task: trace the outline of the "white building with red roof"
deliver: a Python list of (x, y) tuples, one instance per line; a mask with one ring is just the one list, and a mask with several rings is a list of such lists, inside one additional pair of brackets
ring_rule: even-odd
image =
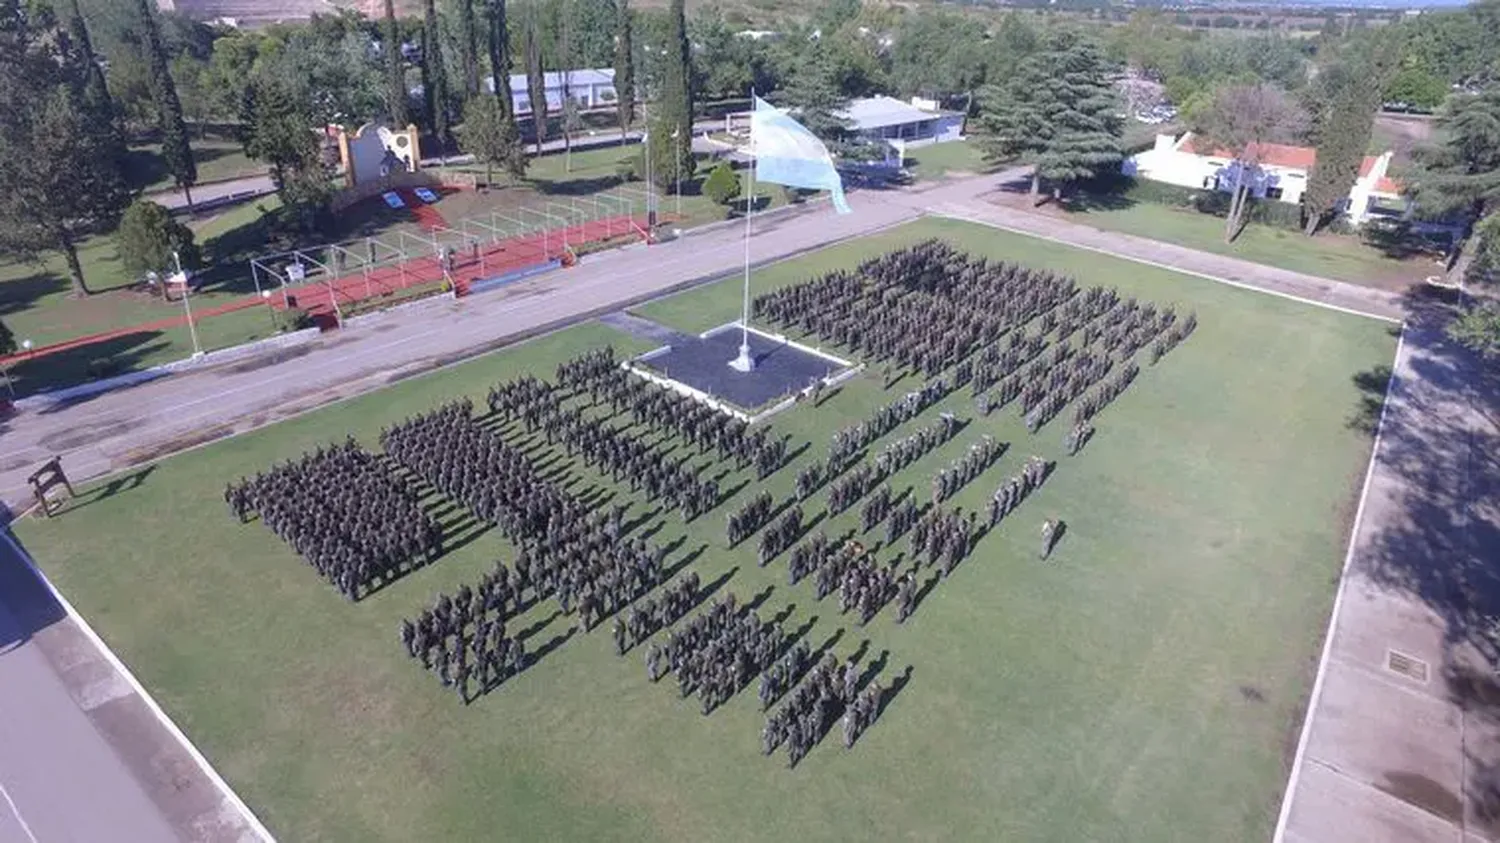
[[(1238, 160), (1229, 150), (1210, 148), (1190, 131), (1180, 136), (1158, 135), (1152, 148), (1127, 159), (1122, 168), (1127, 175), (1194, 189), (1233, 191), (1238, 180), (1244, 179), (1254, 196), (1299, 205), (1317, 159), (1316, 149), (1308, 147), (1279, 144), (1254, 144)], [(1367, 156), (1363, 159), (1356, 182), (1350, 191), (1346, 212), (1352, 224), (1359, 225), (1373, 216), (1403, 217), (1409, 209), (1409, 201), (1401, 195), (1401, 188), (1388, 174), (1393, 153), (1388, 151), (1378, 156)]]

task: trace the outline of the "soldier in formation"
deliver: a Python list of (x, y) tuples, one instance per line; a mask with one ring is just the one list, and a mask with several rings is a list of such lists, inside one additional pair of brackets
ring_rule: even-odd
[(430, 608), (423, 609), (415, 621), (404, 619), (400, 626), (400, 640), (408, 655), (420, 661), (424, 668), (435, 671), (444, 686), (453, 687), (466, 704), (472, 699), (470, 688), (472, 682), (478, 695), (486, 693), (526, 668), (529, 662), (524, 642), (507, 634), (503, 616), (487, 606), (480, 596), (464, 585), (455, 596), (441, 595)]
[(647, 675), (655, 682), (668, 673), (676, 673), (681, 697), (698, 694), (705, 715), (729, 699), (755, 675), (765, 670), (783, 654), (788, 642), (779, 624), (762, 622), (754, 610), (742, 609), (731, 593), (670, 634), (664, 647), (652, 644), (646, 655)]
[(254, 514), (351, 601), (442, 554), (442, 529), (420, 506), (415, 495), (351, 438), (341, 444), (325, 447), (226, 487), (224, 498), (232, 513), (243, 522)]

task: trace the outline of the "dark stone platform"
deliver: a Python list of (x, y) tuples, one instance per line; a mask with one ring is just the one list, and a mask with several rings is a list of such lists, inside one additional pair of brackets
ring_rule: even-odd
[(646, 360), (637, 360), (639, 366), (702, 391), (746, 411), (753, 411), (810, 385), (814, 379), (835, 374), (848, 367), (829, 359), (753, 332), (749, 333), (749, 346), (757, 364), (754, 371), (745, 374), (730, 367), (729, 362), (738, 357), (742, 333), (738, 327), (720, 329), (706, 337), (684, 337), (672, 345), (670, 351)]

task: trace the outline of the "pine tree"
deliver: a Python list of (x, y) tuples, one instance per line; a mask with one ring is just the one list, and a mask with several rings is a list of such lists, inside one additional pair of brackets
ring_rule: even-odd
[(458, 36), (462, 82), (462, 95), (466, 101), (479, 92), (479, 60), (478, 56), (479, 40), (478, 27), (473, 4), (475, 0), (458, 0)]
[(392, 124), (399, 129), (410, 124), (411, 118), (409, 112), (409, 92), (406, 84), (405, 63), (399, 26), (394, 9), (394, 0), (385, 0), (383, 48), (387, 78), (387, 105), (391, 113)]
[(68, 53), (68, 38), (46, 8), (7, 9), (0, 29), (0, 176), (0, 248), (18, 256), (33, 256), (42, 249), (57, 249), (65, 259), (74, 295), (85, 296), (89, 291), (76, 248), (79, 241), (97, 227), (112, 227), (131, 198), (120, 164), (124, 150), (115, 126), (90, 112), (84, 101), (88, 84), (83, 63)]
[(424, 22), (422, 36), (422, 79), (424, 99), (424, 111), (429, 129), (432, 133), (440, 150), (445, 149), (451, 138), (449, 121), (450, 95), (442, 51), (442, 36), (434, 0), (425, 0)]
[(1464, 279), (1485, 240), (1477, 232), (1487, 229), (1487, 220), (1500, 204), (1500, 84), (1490, 83), (1477, 94), (1458, 94), (1450, 100), (1440, 123), (1446, 138), (1441, 145), (1419, 150), (1419, 168), (1411, 180), (1417, 201), (1426, 213), (1460, 213), (1475, 222), (1475, 232), (1466, 238), (1460, 252), (1448, 271), (1448, 281), (1455, 284)]
[(548, 114), (545, 79), (545, 70), (539, 32), (538, 11), (534, 6), (527, 6), (524, 33), (524, 47), (528, 93), (534, 130), (537, 154), (540, 154), (547, 136)]
[(617, 0), (617, 23), (614, 65), (615, 72), (614, 87), (617, 99), (617, 114), (623, 141), (635, 120), (635, 81), (632, 13), (629, 7), (629, 0)]
[(1305, 234), (1312, 237), (1322, 225), (1335, 215), (1355, 183), (1373, 132), (1374, 116), (1380, 105), (1386, 78), (1374, 57), (1369, 60), (1336, 62), (1324, 68), (1315, 81), (1312, 101), (1319, 106), (1314, 122), (1314, 131), (1317, 143), (1317, 158), (1302, 199), (1305, 217)]
[(1114, 91), (1106, 77), (1107, 64), (1095, 42), (1066, 31), (1053, 34), (1041, 51), (1024, 59), (1006, 82), (985, 87), (980, 99), (980, 123), (988, 130), (983, 151), (991, 161), (1007, 160), (1018, 155), (1030, 158), (1034, 164), (1031, 192), (1034, 201), (1038, 201), (1042, 179), (1052, 182), (1054, 195), (1059, 197), (1067, 184), (1094, 176), (1119, 163), (1122, 158), (1121, 139), (1122, 127)]
[(153, 0), (137, 0), (140, 30), (150, 74), (150, 86), (162, 137), (162, 157), (177, 186), (183, 190), (190, 211), (192, 207), (191, 187), (196, 184), (198, 174), (178, 96), (152, 8)]
[(511, 62), (506, 0), (489, 0), (489, 22), (488, 51), (490, 62), (492, 87), (499, 101), (499, 106), (507, 117), (514, 123), (514, 94), (510, 84)]

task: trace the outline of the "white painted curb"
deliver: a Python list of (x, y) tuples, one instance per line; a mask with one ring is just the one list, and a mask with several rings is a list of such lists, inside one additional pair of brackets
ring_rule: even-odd
[(1283, 843), (1310, 736), (1312, 722), (1318, 707), (1331, 655), (1331, 650), (1341, 607), (1348, 584), (1348, 575), (1354, 555), (1365, 508), (1381, 446), (1384, 429), (1392, 395), (1395, 390), (1403, 350), (1406, 328), (1403, 324), (1395, 356), (1391, 378), (1388, 383), (1360, 498), (1352, 527), (1338, 587), (1329, 620), (1315, 681), (1304, 717), (1301, 732), (1281, 804), (1278, 820), (1272, 839), (1273, 843)]

